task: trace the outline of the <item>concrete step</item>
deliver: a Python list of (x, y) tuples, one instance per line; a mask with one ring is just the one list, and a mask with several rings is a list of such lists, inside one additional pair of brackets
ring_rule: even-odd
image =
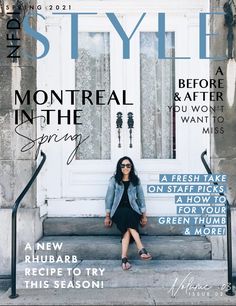
[[(35, 247), (35, 255), (53, 255), (55, 256), (76, 255), (78, 259), (84, 260), (103, 259), (120, 259), (121, 247), (120, 236), (46, 236), (39, 240)], [(166, 259), (171, 260), (175, 259), (202, 260), (206, 260), (211, 259), (211, 244), (206, 237), (194, 236), (142, 236), (142, 242), (147, 249), (152, 255), (154, 259)], [(135, 243), (132, 243), (129, 248), (129, 259), (139, 259)], [(50, 248), (49, 250), (43, 250), (39, 248), (39, 244), (45, 246), (48, 244), (49, 246), (53, 243), (62, 243), (61, 249)]]
[[(73, 264), (39, 263), (28, 263), (22, 262), (17, 265), (17, 288), (26, 289), (34, 289), (38, 288), (45, 289), (45, 281), (48, 282), (48, 288), (65, 288), (75, 286), (76, 282), (79, 281), (81, 286), (88, 286), (85, 288), (92, 288), (94, 281), (97, 287), (93, 288), (143, 288), (147, 287), (164, 288), (169, 288), (173, 287), (176, 291), (181, 283), (185, 285), (189, 284), (198, 288), (206, 286), (219, 286), (220, 288), (227, 283), (227, 265), (226, 261), (216, 260), (157, 260), (146, 261), (136, 260), (131, 261), (132, 267), (128, 272), (121, 269), (121, 264), (120, 260), (84, 260)], [(32, 276), (33, 270), (35, 274), (40, 271), (41, 274), (47, 271), (52, 272), (53, 270), (55, 275), (41, 276), (38, 275)], [(60, 273), (57, 276), (55, 273)]]
[[(59, 218), (56, 217), (52, 218), (46, 218), (43, 225), (44, 231), (44, 236), (55, 236), (78, 235), (82, 236), (97, 235), (121, 235), (117, 229), (115, 224), (110, 228), (105, 228), (103, 222), (104, 218), (95, 217), (91, 218), (85, 217), (75, 217)], [(183, 235), (186, 227), (185, 225), (175, 224), (177, 225), (162, 225), (157, 223), (157, 217), (148, 217), (148, 224), (144, 228), (140, 228), (140, 233), (144, 235), (158, 235), (160, 236), (165, 235), (170, 236), (179, 235)]]
[(0, 290), (5, 290), (9, 288), (11, 283), (10, 275), (6, 276), (0, 276)]

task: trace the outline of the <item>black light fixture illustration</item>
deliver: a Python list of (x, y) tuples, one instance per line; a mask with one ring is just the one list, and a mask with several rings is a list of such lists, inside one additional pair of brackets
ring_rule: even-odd
[(225, 18), (225, 24), (228, 28), (227, 40), (228, 42), (228, 59), (232, 59), (235, 57), (234, 52), (233, 44), (234, 40), (234, 35), (233, 28), (236, 24), (236, 0), (229, 0), (224, 4)]
[(118, 145), (118, 147), (121, 148), (121, 144), (120, 139), (121, 141), (120, 131), (122, 127), (123, 123), (122, 114), (122, 112), (119, 112), (117, 113), (116, 126), (118, 130), (118, 142), (119, 140)]
[(0, 17), (4, 17), (5, 15), (5, 1), (4, 0), (0, 0)]
[(134, 113), (130, 112), (128, 114), (128, 122), (127, 120), (128, 126), (130, 137), (130, 143), (129, 147), (131, 148), (133, 147), (132, 142), (132, 130), (134, 127), (134, 123), (133, 114)]
[[(16, 14), (17, 12), (24, 11), (24, 14), (26, 9), (29, 6), (30, 2), (30, 0), (0, 0), (0, 18), (4, 19), (8, 18), (12, 18), (11, 17), (12, 14), (8, 14), (8, 13), (12, 13)], [(7, 5), (10, 9), (6, 9)]]

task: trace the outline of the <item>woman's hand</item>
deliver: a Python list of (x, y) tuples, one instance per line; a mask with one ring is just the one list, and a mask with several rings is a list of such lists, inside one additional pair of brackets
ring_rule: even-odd
[(111, 227), (112, 225), (112, 221), (109, 216), (106, 216), (104, 222), (105, 227)]
[(141, 217), (140, 222), (141, 226), (144, 227), (147, 223), (147, 217), (144, 213)]

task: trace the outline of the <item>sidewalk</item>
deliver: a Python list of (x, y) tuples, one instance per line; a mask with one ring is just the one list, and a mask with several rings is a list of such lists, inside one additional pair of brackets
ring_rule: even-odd
[(208, 292), (210, 296), (190, 296), (184, 291), (178, 292), (175, 297), (172, 297), (167, 288), (108, 288), (104, 289), (62, 289), (58, 290), (52, 289), (40, 289), (18, 290), (19, 297), (15, 299), (9, 299), (10, 290), (0, 297), (0, 305), (78, 305), (124, 305), (170, 305), (232, 305), (236, 306), (236, 296), (230, 297), (224, 294), (221, 296), (216, 296), (217, 288), (213, 288)]
[[(122, 271), (120, 264), (120, 260), (83, 260), (71, 267), (71, 264), (66, 265), (50, 264), (29, 264), (21, 263), (17, 265), (17, 292), (20, 296), (15, 299), (9, 299), (10, 290), (1, 294), (0, 299), (0, 305), (92, 305), (131, 305), (220, 305), (236, 305), (236, 295), (232, 297), (225, 294), (227, 281), (227, 267), (225, 261), (215, 260), (154, 260), (147, 262), (132, 260), (133, 265), (131, 271)], [(49, 273), (53, 267), (61, 270), (61, 275), (47, 276), (28, 276), (25, 274), (26, 268), (32, 268), (36, 272), (43, 268), (48, 269)], [(70, 285), (66, 288), (55, 289), (55, 283)], [(92, 284), (92, 282), (102, 284), (100, 287), (87, 287), (87, 283)], [(26, 282), (32, 282), (31, 289), (26, 289)], [(48, 287), (40, 286), (46, 280), (48, 280)], [(103, 274), (99, 273), (99, 269), (105, 270)], [(68, 275), (67, 269), (74, 272)], [(81, 286), (76, 288), (77, 281)], [(85, 273), (89, 269), (89, 276)], [(92, 270), (97, 272), (91, 275)], [(36, 282), (38, 287), (35, 290)], [(75, 287), (72, 290), (71, 284)], [(83, 281), (86, 286), (83, 286)]]

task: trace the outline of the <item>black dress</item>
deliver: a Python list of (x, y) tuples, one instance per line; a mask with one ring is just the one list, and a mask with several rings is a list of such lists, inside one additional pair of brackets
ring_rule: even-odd
[[(130, 205), (129, 199), (128, 196), (128, 189), (130, 182), (128, 181), (123, 181), (124, 187), (124, 191), (121, 200), (117, 209), (113, 217), (112, 216), (112, 220), (117, 226), (117, 227), (121, 233), (123, 239), (123, 236), (126, 232), (128, 228), (130, 228), (135, 229), (138, 233), (139, 231), (139, 227), (140, 219), (141, 215), (134, 211)], [(134, 241), (132, 235), (130, 241), (130, 243)]]

